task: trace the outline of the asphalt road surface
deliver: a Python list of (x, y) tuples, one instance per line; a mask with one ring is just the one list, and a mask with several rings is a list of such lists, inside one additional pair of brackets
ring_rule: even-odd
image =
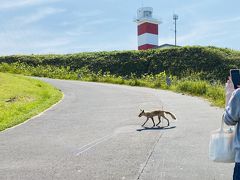
[[(144, 88), (85, 82), (44, 79), (64, 92), (64, 97), (62, 101), (42, 114), (16, 127), (0, 132), (0, 180), (30, 180), (60, 180), (64, 179), (69, 180), (138, 180), (228, 180), (232, 179), (233, 164), (212, 163), (208, 158), (208, 147), (210, 132), (215, 129), (219, 128), (223, 109), (210, 106), (208, 102), (201, 99), (167, 91)], [(173, 112), (177, 117), (177, 121), (170, 121), (170, 128), (151, 128), (152, 122), (148, 121), (146, 130), (140, 126), (146, 120), (145, 116), (138, 119), (139, 109), (151, 110), (162, 109)], [(160, 126), (166, 126), (164, 119)]]

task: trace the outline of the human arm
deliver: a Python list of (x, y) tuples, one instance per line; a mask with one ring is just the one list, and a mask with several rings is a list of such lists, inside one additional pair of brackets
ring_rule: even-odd
[(232, 83), (231, 77), (228, 77), (228, 79), (225, 85), (225, 106), (226, 108), (228, 104), (233, 92), (234, 92), (235, 89), (234, 88), (233, 81)]
[(231, 97), (226, 107), (226, 109), (224, 113), (224, 122), (228, 125), (236, 125), (240, 120), (240, 89), (238, 89), (233, 92)]

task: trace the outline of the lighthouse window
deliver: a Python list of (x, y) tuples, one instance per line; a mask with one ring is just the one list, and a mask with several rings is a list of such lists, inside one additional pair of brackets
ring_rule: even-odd
[(144, 11), (144, 17), (151, 17), (152, 16), (152, 12), (150, 11)]

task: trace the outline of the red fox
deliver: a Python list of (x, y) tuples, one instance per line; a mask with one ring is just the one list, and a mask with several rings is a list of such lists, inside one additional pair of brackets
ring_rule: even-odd
[[(162, 117), (167, 120), (168, 124), (167, 126), (169, 126), (169, 121), (164, 114), (164, 113), (169, 114), (175, 121), (176, 117), (173, 114), (167, 111), (159, 110), (148, 112), (144, 112), (144, 110), (140, 110), (141, 112), (138, 116), (138, 117), (145, 116), (147, 117), (147, 119), (142, 126), (146, 125), (145, 124), (149, 119), (150, 118), (152, 119), (153, 125), (153, 126), (158, 126), (161, 122), (161, 117)], [(158, 116), (159, 122), (155, 125), (154, 118), (152, 117), (157, 116)]]

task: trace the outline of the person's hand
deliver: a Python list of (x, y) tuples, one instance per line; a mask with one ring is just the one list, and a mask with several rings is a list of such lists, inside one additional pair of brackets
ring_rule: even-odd
[(234, 90), (235, 90), (234, 87), (233, 83), (230, 76), (229, 78), (228, 76), (228, 79), (225, 86), (225, 90), (226, 102), (226, 106), (227, 106), (230, 99)]

